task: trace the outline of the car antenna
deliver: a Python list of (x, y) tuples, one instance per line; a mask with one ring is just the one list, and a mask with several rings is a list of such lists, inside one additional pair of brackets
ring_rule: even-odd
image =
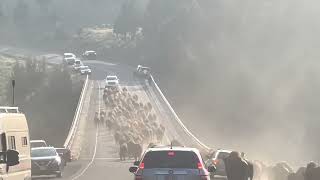
[(170, 147), (171, 150), (173, 148), (173, 144), (171, 140)]

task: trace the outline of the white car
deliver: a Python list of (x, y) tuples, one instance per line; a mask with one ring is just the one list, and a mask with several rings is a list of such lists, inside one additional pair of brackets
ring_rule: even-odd
[(119, 85), (119, 80), (117, 76), (107, 76), (106, 79), (106, 87), (114, 87)]
[(84, 66), (81, 60), (80, 59), (76, 59), (73, 65), (73, 69), (74, 71), (78, 71), (80, 67), (80, 66)]
[(71, 66), (72, 64), (73, 66), (76, 60), (76, 58), (72, 57), (67, 57), (69, 58), (64, 58), (64, 62), (66, 65), (70, 65)]
[(138, 65), (136, 69), (136, 71), (134, 71), (134, 75), (137, 76), (142, 76), (146, 77), (150, 75), (150, 68), (148, 67), (143, 66), (139, 65)]
[(76, 58), (75, 54), (71, 53), (64, 53), (63, 56), (64, 54), (63, 60), (65, 64), (69, 65), (73, 65), (75, 62)]
[(64, 58), (76, 58), (75, 54), (71, 53), (64, 53), (63, 56), (64, 54)]
[(84, 65), (79, 65), (81, 66), (74, 66), (74, 71), (77, 72), (81, 72), (81, 70), (89, 69), (89, 67)]
[(91, 51), (85, 51), (82, 56), (84, 59), (89, 60), (96, 60), (97, 56), (97, 53), (95, 51), (89, 50)]
[(80, 66), (80, 70), (79, 70), (81, 75), (85, 75), (89, 74), (90, 75), (92, 71), (91, 70), (88, 66)]

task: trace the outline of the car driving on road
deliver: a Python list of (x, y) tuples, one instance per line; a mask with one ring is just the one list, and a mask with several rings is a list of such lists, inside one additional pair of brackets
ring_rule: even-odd
[(63, 56), (64, 54), (64, 58), (76, 58), (76, 55), (72, 53), (64, 53)]
[(47, 175), (54, 175), (57, 177), (62, 177), (63, 166), (64, 166), (60, 157), (55, 148), (51, 147), (40, 147), (36, 148), (32, 148), (31, 151), (31, 156), (32, 166), (31, 170), (32, 176)]
[(41, 140), (31, 140), (30, 142), (31, 148), (42, 147), (47, 147), (48, 146), (46, 142), (47, 141)]
[(89, 50), (90, 51), (85, 51), (82, 56), (84, 59), (89, 60), (96, 60), (97, 58), (97, 53), (95, 51)]
[(79, 70), (81, 75), (88, 75), (86, 74), (90, 75), (92, 71), (91, 70), (88, 66), (80, 66)]
[(68, 65), (73, 65), (75, 62), (76, 58), (75, 54), (71, 53), (64, 53), (64, 58), (63, 59), (65, 64)]
[(115, 87), (119, 85), (119, 80), (117, 76), (107, 76), (106, 79), (105, 83), (106, 81), (106, 87)]
[(130, 167), (129, 171), (135, 174), (135, 180), (149, 180), (168, 179), (173, 180), (173, 179), (196, 180), (210, 180), (210, 176), (209, 172), (214, 172), (215, 168), (214, 166), (210, 166), (206, 169), (200, 154), (198, 150), (193, 148), (179, 147), (163, 147), (157, 148), (148, 148), (142, 157), (141, 161), (135, 163), (136, 166)]
[(232, 151), (230, 150), (226, 150), (220, 149), (212, 153), (211, 157), (206, 161), (206, 166), (209, 166), (214, 165), (216, 168), (216, 170), (214, 174), (211, 175), (215, 177), (226, 177), (226, 173), (224, 159), (228, 157)]
[(134, 71), (134, 75), (137, 76), (142, 76), (146, 77), (150, 75), (150, 68), (149, 67), (145, 67), (140, 65), (138, 65), (136, 69), (136, 71)]

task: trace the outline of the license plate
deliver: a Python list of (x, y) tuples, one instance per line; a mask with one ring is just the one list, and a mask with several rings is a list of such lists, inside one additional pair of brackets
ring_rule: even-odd
[(47, 167), (45, 166), (40, 166), (40, 170), (47, 170)]

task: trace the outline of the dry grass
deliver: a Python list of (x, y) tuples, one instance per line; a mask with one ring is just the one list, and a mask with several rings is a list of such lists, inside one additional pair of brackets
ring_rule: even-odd
[(12, 68), (14, 65), (16, 61), (15, 59), (7, 57), (0, 55), (0, 105), (3, 105), (5, 103), (6, 85), (9, 79), (11, 74)]

